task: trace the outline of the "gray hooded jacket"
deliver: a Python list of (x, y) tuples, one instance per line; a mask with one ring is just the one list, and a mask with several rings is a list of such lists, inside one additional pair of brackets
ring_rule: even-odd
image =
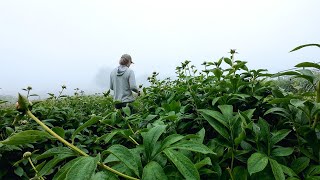
[(137, 89), (135, 78), (134, 71), (128, 68), (128, 67), (124, 65), (120, 65), (120, 66), (116, 68), (111, 72), (110, 77), (110, 89), (114, 91), (114, 99), (115, 101), (126, 102), (132, 102), (135, 100), (131, 91), (138, 92), (138, 87)]

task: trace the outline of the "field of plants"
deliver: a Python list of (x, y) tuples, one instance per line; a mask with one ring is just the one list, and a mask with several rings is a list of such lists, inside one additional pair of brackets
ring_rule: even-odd
[[(311, 180), (320, 179), (320, 127), (319, 123), (320, 103), (320, 84), (315, 72), (320, 71), (320, 65), (312, 62), (303, 62), (296, 65), (294, 70), (270, 75), (266, 69), (249, 70), (244, 61), (236, 60), (236, 50), (230, 50), (230, 57), (225, 57), (213, 62), (203, 62), (204, 70), (199, 71), (188, 61), (183, 62), (176, 70), (177, 79), (172, 80), (168, 78), (163, 80), (158, 79), (158, 73), (154, 72), (148, 79), (151, 85), (143, 88), (143, 94), (132, 104), (133, 108), (126, 107), (121, 110), (114, 109), (114, 103), (109, 91), (100, 95), (82, 95), (78, 93), (72, 96), (63, 96), (64, 85), (59, 95), (51, 94), (49, 99), (40, 101), (29, 101), (31, 87), (26, 90), (26, 94), (19, 95), (17, 108), (9, 106), (0, 108), (0, 179), (9, 180), (14, 179), (95, 180), (140, 179), (151, 180), (182, 179), (195, 180), (204, 179), (241, 180), (302, 179)], [(276, 81), (282, 77), (304, 80), (306, 86), (295, 91), (279, 86)], [(309, 46), (320, 46), (316, 43), (297, 47), (293, 51)]]

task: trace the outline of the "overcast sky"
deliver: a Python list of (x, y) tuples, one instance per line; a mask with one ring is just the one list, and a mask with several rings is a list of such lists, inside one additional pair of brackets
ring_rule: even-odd
[(313, 47), (306, 48), (292, 53), (287, 53), (293, 48), (300, 45), (310, 43), (320, 43), (320, 0), (206, 0), (163, 0), (159, 1), (147, 0), (104, 0), (98, 1), (90, 0), (57, 0), (53, 1), (35, 0), (2, 0), (0, 5), (0, 94), (15, 94), (28, 86), (33, 86), (33, 93), (51, 92), (56, 93), (62, 85), (66, 85), (69, 92), (73, 92), (74, 87), (87, 91), (101, 92), (108, 89), (103, 82), (109, 80), (109, 71), (117, 66), (120, 55), (127, 53), (131, 55), (135, 64), (130, 67), (135, 71), (136, 77), (140, 81), (155, 70), (165, 77), (174, 75), (175, 67), (185, 60), (189, 60), (200, 69), (203, 61), (215, 61), (224, 56), (229, 56), (228, 51), (235, 48), (239, 53), (236, 58), (248, 62), (248, 67), (252, 69), (262, 68), (274, 72), (291, 68), (298, 63), (305, 61), (320, 62), (320, 49)]

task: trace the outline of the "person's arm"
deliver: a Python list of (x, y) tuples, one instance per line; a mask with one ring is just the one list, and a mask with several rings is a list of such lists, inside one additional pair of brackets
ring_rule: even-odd
[(112, 73), (110, 75), (110, 89), (113, 90), (113, 86)]
[(129, 78), (129, 85), (131, 90), (137, 93), (139, 93), (139, 89), (138, 89), (136, 84), (135, 75), (133, 71), (130, 71)]

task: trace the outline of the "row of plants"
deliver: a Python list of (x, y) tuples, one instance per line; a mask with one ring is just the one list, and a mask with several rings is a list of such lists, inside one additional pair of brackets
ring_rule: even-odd
[[(158, 79), (158, 73), (154, 72), (148, 79), (151, 85), (143, 88), (143, 95), (133, 103), (133, 113), (128, 106), (120, 110), (113, 109), (114, 103), (108, 91), (104, 95), (86, 96), (77, 94), (73, 96), (62, 96), (63, 87), (59, 94), (44, 101), (30, 103), (28, 99), (29, 91), (26, 96), (20, 95), (17, 110), (10, 108), (0, 108), (0, 178), (7, 179), (156, 179), (304, 179), (319, 179), (320, 173), (319, 114), (320, 86), (315, 69), (320, 71), (320, 64), (309, 62), (298, 63), (295, 70), (270, 75), (266, 69), (249, 70), (244, 61), (236, 60), (236, 50), (230, 50), (230, 57), (224, 57), (215, 62), (203, 62), (204, 69), (200, 71), (187, 60), (176, 68), (177, 79)], [(308, 84), (308, 91), (288, 91), (277, 84), (277, 78), (286, 76), (295, 79), (304, 79)], [(316, 44), (298, 46), (293, 51), (309, 46), (320, 46)]]

